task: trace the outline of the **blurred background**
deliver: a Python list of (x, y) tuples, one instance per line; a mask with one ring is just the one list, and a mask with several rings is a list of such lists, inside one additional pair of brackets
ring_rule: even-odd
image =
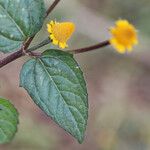
[[(137, 27), (139, 34), (139, 45), (134, 48), (134, 53), (127, 55), (120, 55), (111, 47), (112, 46), (95, 51), (76, 55), (75, 57), (84, 72), (89, 94), (89, 118), (84, 143), (80, 145), (79, 143), (68, 134), (60, 128), (35, 105), (24, 89), (19, 88), (19, 73), (23, 64), (28, 58), (22, 58), (4, 67), (0, 71), (0, 95), (5, 98), (10, 99), (20, 113), (20, 123), (18, 127), (18, 131), (13, 141), (9, 144), (0, 146), (0, 150), (83, 150), (150, 150), (150, 67), (150, 53), (149, 49), (150, 45), (150, 21), (149, 17), (150, 11), (150, 1), (148, 0), (93, 0), (62, 0), (45, 22), (42, 30), (34, 40), (33, 45), (37, 43), (47, 36), (46, 27), (46, 23), (52, 19), (59, 21), (73, 21), (76, 25), (76, 31), (69, 43), (70, 49), (93, 45), (110, 37), (108, 30), (110, 26), (113, 26), (115, 21), (120, 18), (127, 19)], [(52, 0), (45, 0), (47, 8), (52, 2)], [(4, 55), (0, 53), (0, 58), (4, 58)], [(51, 47), (50, 44), (43, 49)]]

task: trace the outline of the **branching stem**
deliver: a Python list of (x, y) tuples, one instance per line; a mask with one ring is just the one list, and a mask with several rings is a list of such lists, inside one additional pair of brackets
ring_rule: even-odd
[[(30, 38), (23, 44), (24, 45), (20, 48), (21, 49), (11, 54), (5, 58), (1, 60), (0, 61), (0, 68), (1, 68), (11, 62), (25, 55), (33, 56), (36, 57), (40, 57), (41, 55), (41, 53), (37, 52), (33, 52), (34, 50), (38, 50), (37, 49), (42, 47), (50, 43), (52, 41), (48, 38), (47, 38), (39, 44), (33, 47), (28, 49), (28, 48), (30, 45), (34, 37), (34, 36)], [(107, 39), (107, 41), (102, 42), (98, 44), (88, 47), (77, 49), (71, 50), (66, 51), (73, 54), (75, 54), (82, 53), (95, 50), (106, 46), (110, 45), (110, 43)], [(61, 0), (55, 0), (51, 6), (49, 8), (46, 13), (46, 17), (48, 16), (60, 1)]]
[[(25, 55), (25, 51), (27, 53), (28, 50), (29, 52), (28, 47), (29, 47), (31, 43), (34, 38), (34, 36), (32, 37), (30, 37), (24, 44), (22, 48), (6, 57), (4, 59), (0, 60), (0, 68), (1, 68), (11, 62)], [(56, 6), (60, 1), (61, 0), (55, 0), (53, 3), (48, 9), (46, 13), (45, 19), (48, 15), (49, 15)], [(37, 48), (39, 47), (34, 47), (34, 49)], [(42, 46), (44, 45), (39, 45)], [(43, 44), (42, 42), (41, 44)]]

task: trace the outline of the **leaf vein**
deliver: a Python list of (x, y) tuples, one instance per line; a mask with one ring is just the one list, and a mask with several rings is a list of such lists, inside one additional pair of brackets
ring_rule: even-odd
[[(43, 61), (40, 59), (38, 59), (40, 63), (44, 69), (45, 71), (48, 75), (50, 79), (51, 79), (55, 86), (59, 94), (62, 98), (65, 104), (67, 105), (67, 104), (62, 94), (61, 94), (59, 89), (55, 82), (49, 73), (46, 69), (46, 68)], [(81, 132), (76, 119), (74, 115), (72, 113), (69, 107), (70, 112), (73, 117), (76, 124), (77, 128), (81, 135)]]
[(16, 26), (22, 35), (23, 37), (27, 37), (26, 36), (23, 31), (19, 26), (15, 20), (11, 15), (10, 13), (9, 15), (9, 12), (5, 10), (5, 9), (0, 3), (0, 6), (5, 12), (10, 19)]

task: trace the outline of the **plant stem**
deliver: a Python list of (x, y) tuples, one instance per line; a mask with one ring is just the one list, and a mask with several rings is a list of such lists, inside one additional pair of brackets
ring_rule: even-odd
[[(36, 56), (38, 57), (42, 55), (39, 53), (37, 53), (31, 52), (46, 45), (50, 43), (51, 42), (49, 38), (47, 38), (44, 40), (39, 44), (31, 48), (26, 50), (24, 54), (24, 50), (23, 52), (22, 48), (18, 51), (8, 56), (2, 60), (0, 60), (0, 68), (13, 61), (24, 55), (25, 55), (25, 53), (31, 56)], [(105, 47), (111, 44), (110, 43), (107, 39), (107, 41), (102, 42), (98, 44), (91, 46), (79, 49), (69, 50), (67, 52), (74, 54), (82, 53), (95, 50), (100, 48)], [(27, 43), (31, 43), (29, 42), (31, 41), (27, 42)]]
[(33, 51), (38, 49), (50, 43), (52, 41), (48, 38), (46, 38), (46, 39), (41, 42), (41, 43), (35, 46), (28, 49), (27, 52)]
[(23, 57), (23, 53), (21, 48), (20, 50), (19, 50), (16, 52), (15, 52), (12, 54), (8, 56), (1, 60), (0, 61), (0, 68), (1, 68), (11, 62), (21, 57), (22, 55)]
[(30, 45), (34, 37), (35, 36), (31, 37), (30, 37), (24, 45), (24, 50), (26, 50)]
[(55, 0), (53, 3), (48, 9), (46, 13), (46, 17), (49, 15), (56, 6), (60, 1), (61, 0)]
[[(27, 50), (28, 48), (35, 36), (31, 37), (30, 37), (21, 49), (11, 54), (5, 58), (1, 60), (0, 61), (0, 68), (1, 68), (11, 62), (25, 55), (24, 52), (25, 51), (29, 51)], [(60, 1), (61, 0), (55, 0), (53, 3), (48, 9), (46, 13), (45, 19), (48, 15), (49, 15), (56, 6)]]
[(110, 43), (107, 39), (107, 41), (105, 41), (95, 45), (83, 48), (71, 50), (68, 50), (67, 52), (75, 54), (82, 53), (95, 50), (100, 48), (105, 47), (111, 44)]

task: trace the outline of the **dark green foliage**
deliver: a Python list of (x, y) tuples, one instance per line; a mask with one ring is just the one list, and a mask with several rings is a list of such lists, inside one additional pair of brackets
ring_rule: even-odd
[(22, 69), (20, 77), (20, 85), (25, 88), (36, 104), (49, 116), (60, 126), (75, 137), (80, 143), (83, 141), (85, 129), (86, 129), (88, 114), (88, 105), (86, 85), (84, 79), (83, 74), (78, 65), (74, 59), (72, 55), (68, 54), (68, 53), (57, 50), (49, 50), (42, 54), (44, 55), (40, 58), (32, 59), (25, 63)]
[(45, 12), (45, 8), (43, 0), (0, 0), (0, 51), (6, 53), (14, 51), (19, 48), (20, 48), (22, 44), (27, 38), (32, 36), (38, 32), (41, 28), (44, 20)]
[(3, 144), (8, 142), (11, 141), (14, 136), (14, 134), (15, 134), (17, 130), (18, 118), (18, 113), (12, 104), (8, 101), (4, 99), (0, 98), (0, 144)]

